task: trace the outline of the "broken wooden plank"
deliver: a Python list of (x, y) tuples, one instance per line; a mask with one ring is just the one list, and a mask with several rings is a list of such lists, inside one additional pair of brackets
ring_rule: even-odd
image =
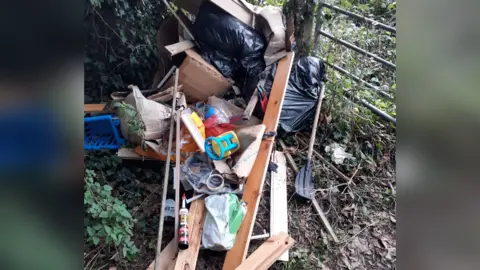
[(185, 51), (185, 50), (193, 48), (195, 45), (192, 41), (188, 40), (184, 40), (177, 43), (166, 46), (165, 47), (170, 53), (170, 57), (178, 54)]
[(236, 268), (236, 270), (265, 270), (269, 268), (274, 262), (294, 244), (294, 239), (287, 234), (282, 232), (278, 235), (270, 238), (265, 242), (246, 259), (241, 265)]
[[(158, 262), (156, 270), (168, 270), (175, 261), (177, 252), (176, 253), (175, 246), (175, 241), (172, 239), (167, 246), (163, 249), (158, 257)], [(155, 268), (155, 259), (149, 266), (146, 270), (154, 270)]]
[(244, 121), (245, 120), (249, 120), (258, 101), (258, 91), (259, 90), (255, 89), (246, 107), (242, 117)]
[[(271, 172), (271, 178), (270, 213), (270, 235), (273, 236), (279, 235), (281, 232), (288, 233), (288, 216), (287, 193), (287, 188), (286, 159), (284, 153), (276, 150), (273, 154), (274, 156), (274, 161), (277, 165), (277, 172)], [(277, 259), (280, 261), (288, 261), (289, 259), (288, 250)]]
[[(270, 158), (274, 142), (271, 138), (262, 141), (253, 167), (245, 185), (244, 192), (242, 199), (247, 203), (247, 212), (237, 234), (234, 246), (227, 253), (222, 270), (232, 270), (239, 266), (246, 257), (256, 215)], [(294, 56), (294, 52), (289, 52), (286, 57), (280, 60), (274, 80), (263, 123), (266, 127), (265, 132), (269, 132), (276, 131), (278, 124), (283, 103), (285, 92), (290, 74)]]
[(107, 104), (84, 104), (84, 113), (102, 112), (104, 109), (106, 105)]
[(206, 210), (205, 206), (205, 202), (203, 197), (192, 202), (189, 212), (188, 222), (189, 244), (188, 249), (179, 251), (175, 266), (175, 270), (180, 270), (195, 269), (197, 261), (198, 253), (199, 252), (204, 223)]

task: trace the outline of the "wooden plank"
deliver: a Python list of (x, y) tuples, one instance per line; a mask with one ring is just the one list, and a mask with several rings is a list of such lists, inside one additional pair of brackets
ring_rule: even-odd
[(180, 42), (166, 46), (164, 47), (170, 52), (170, 56), (173, 56), (185, 51), (186, 50), (194, 47), (195, 45), (192, 41), (188, 40), (185, 40)]
[(275, 261), (293, 245), (295, 241), (287, 234), (282, 232), (278, 235), (270, 238), (249, 256), (236, 270), (264, 270), (269, 268)]
[[(272, 148), (274, 143), (273, 139), (268, 139), (262, 141), (255, 163), (245, 185), (244, 193), (242, 198), (247, 204), (247, 211), (244, 219), (237, 233), (235, 244), (227, 253), (223, 267), (224, 270), (232, 270), (239, 266), (246, 257), (256, 215), (261, 195)], [(289, 52), (286, 57), (280, 60), (274, 80), (263, 123), (266, 127), (265, 132), (276, 131), (279, 120), (289, 76), (293, 61), (294, 56), (294, 52)]]
[[(162, 251), (158, 257), (159, 262), (158, 262), (156, 270), (166, 270), (170, 269), (169, 265), (173, 265), (175, 261), (176, 257), (176, 253), (177, 253), (175, 249), (176, 248), (175, 241), (172, 239), (169, 243)], [(149, 266), (146, 270), (154, 270), (155, 266), (155, 259)]]
[(84, 104), (84, 113), (101, 112), (104, 110), (106, 104)]
[(122, 159), (141, 160), (154, 160), (153, 158), (147, 157), (142, 156), (136, 153), (134, 149), (130, 148), (120, 148), (117, 152), (117, 156), (121, 158)]
[(258, 101), (258, 91), (259, 90), (255, 89), (252, 95), (250, 100), (247, 105), (243, 114), (243, 120), (249, 120)]
[(205, 202), (203, 197), (192, 202), (189, 213), (188, 225), (189, 237), (189, 245), (188, 249), (179, 251), (177, 259), (175, 266), (175, 270), (188, 270), (195, 269), (202, 236), (206, 208), (205, 207)]
[[(286, 160), (285, 155), (279, 151), (275, 151), (273, 155), (274, 155), (274, 161), (278, 165), (276, 174), (275, 172), (271, 172), (271, 180), (270, 211), (270, 235), (273, 236), (279, 235), (281, 232), (288, 233), (288, 216), (287, 193), (287, 187)], [(277, 259), (280, 261), (288, 261), (289, 259), (288, 250)]]
[(312, 200), (314, 206), (320, 216), (321, 219), (325, 226), (335, 242), (338, 243), (339, 241), (330, 224), (324, 213), (315, 197), (313, 197)]

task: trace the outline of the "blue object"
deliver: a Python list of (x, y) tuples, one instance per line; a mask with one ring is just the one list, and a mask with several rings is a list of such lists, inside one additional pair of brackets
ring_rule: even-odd
[(208, 107), (207, 111), (204, 116), (206, 120), (207, 119), (210, 118), (214, 113), (214, 108), (210, 105), (206, 104), (208, 105), (204, 105)]
[(121, 145), (125, 143), (125, 140), (121, 138), (118, 128), (120, 124), (119, 120), (112, 117), (112, 115), (100, 115), (102, 116), (86, 117), (84, 119), (84, 149), (87, 150), (110, 149), (119, 149)]
[[(216, 160), (220, 160), (224, 158), (225, 154), (225, 153), (238, 147), (238, 145), (236, 142), (232, 142), (231, 139), (233, 138), (233, 134), (229, 133), (220, 137), (208, 137), (205, 141), (205, 145), (204, 143), (206, 153), (211, 159)], [(214, 148), (217, 148), (218, 145), (218, 151), (217, 154)], [(216, 146), (213, 145), (213, 143), (216, 143)], [(225, 143), (226, 145), (222, 144)]]

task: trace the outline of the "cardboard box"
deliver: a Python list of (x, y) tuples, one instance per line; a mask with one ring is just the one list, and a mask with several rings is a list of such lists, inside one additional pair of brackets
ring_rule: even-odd
[[(219, 71), (214, 67), (208, 63), (193, 49), (185, 50), (186, 56), (179, 69), (179, 80), (178, 84), (182, 86), (182, 91), (185, 95), (188, 102), (205, 101), (207, 100), (209, 96), (218, 96), (224, 93), (231, 85), (230, 81), (223, 77)], [(174, 85), (174, 75), (168, 81), (163, 88), (164, 89)]]

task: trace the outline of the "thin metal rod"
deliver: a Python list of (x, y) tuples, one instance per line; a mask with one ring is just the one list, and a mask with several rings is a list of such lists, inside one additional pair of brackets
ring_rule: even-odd
[(350, 73), (344, 69), (336, 65), (328, 63), (328, 62), (323, 59), (320, 60), (324, 62), (324, 63), (336, 70), (354, 79), (355, 80), (364, 84), (368, 87), (376, 91), (381, 95), (392, 100), (395, 98), (386, 92), (381, 90), (377, 87), (369, 83)]
[(328, 8), (336, 11), (345, 15), (358, 19), (371, 24), (375, 26), (376, 27), (381, 28), (390, 32), (395, 33), (396, 33), (396, 28), (389, 26), (371, 19), (365, 17), (361, 15), (357, 14), (351, 12), (332, 5), (327, 3), (321, 2), (321, 4)]
[(350, 99), (355, 99), (360, 101), (361, 105), (362, 105), (367, 108), (375, 114), (381, 118), (389, 122), (396, 124), (396, 118), (394, 118), (385, 112), (373, 105), (364, 100), (365, 99), (353, 98), (349, 93), (345, 92), (344, 93), (344, 98), (349, 101), (354, 103), (356, 103)]
[(161, 246), (163, 233), (163, 229), (165, 214), (165, 206), (167, 190), (168, 186), (168, 182), (170, 167), (171, 150), (172, 146), (175, 118), (176, 96), (178, 81), (179, 72), (177, 68), (175, 71), (175, 86), (173, 92), (172, 112), (171, 114), (169, 135), (168, 148), (165, 169), (164, 181), (163, 186), (162, 201), (160, 217), (159, 222), (159, 227), (157, 243), (155, 259), (154, 266), (154, 270), (158, 269), (157, 268), (158, 260), (157, 260), (161, 252)]
[(396, 69), (396, 65), (378, 56), (360, 48), (355, 45), (340, 39), (333, 36), (332, 35), (320, 30), (319, 33), (324, 36), (347, 47), (359, 53), (361, 53), (366, 55), (370, 57), (376, 61), (385, 65), (393, 69)]
[(176, 113), (176, 152), (175, 157), (176, 161), (175, 170), (175, 178), (174, 176), (175, 182), (175, 222), (174, 237), (176, 246), (178, 247), (178, 241), (179, 221), (179, 217), (180, 195), (180, 159), (181, 137), (181, 129), (180, 131), (181, 117), (182, 109), (178, 109)]

